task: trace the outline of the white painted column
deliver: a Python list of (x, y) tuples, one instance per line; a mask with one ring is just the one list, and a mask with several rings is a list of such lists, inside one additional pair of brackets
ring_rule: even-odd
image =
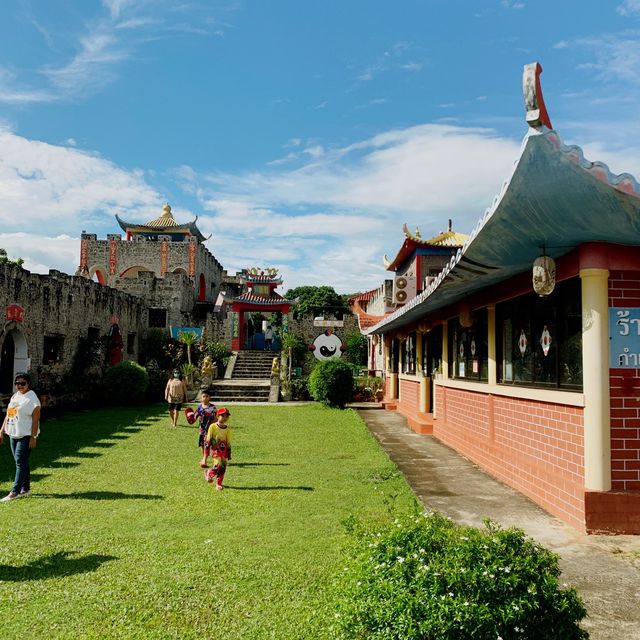
[(584, 417), (584, 454), (585, 486), (586, 490), (609, 491), (611, 487), (610, 399), (609, 380), (608, 300), (608, 270), (599, 268), (580, 269), (582, 289), (582, 333), (583, 387), (585, 400)]
[(397, 373), (392, 372), (392, 363), (391, 344), (392, 338), (386, 338), (385, 336), (384, 345), (385, 352), (386, 374), (389, 381), (387, 397), (384, 399), (389, 400), (397, 399), (398, 377)]
[(487, 306), (488, 350), (487, 356), (488, 360), (488, 384), (493, 385), (497, 384), (497, 372), (496, 349), (496, 326), (495, 305), (491, 304)]
[(448, 323), (445, 321), (442, 326), (442, 376), (444, 380), (449, 379), (449, 371), (448, 348)]
[(429, 411), (428, 402), (428, 385), (429, 379), (425, 377), (425, 373), (423, 369), (423, 331), (419, 330), (416, 333), (416, 372), (419, 382), (419, 402), (418, 411), (425, 413)]

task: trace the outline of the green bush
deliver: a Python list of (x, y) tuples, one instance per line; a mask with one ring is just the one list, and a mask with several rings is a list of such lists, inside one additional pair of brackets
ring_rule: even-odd
[(346, 349), (345, 354), (345, 358), (359, 369), (367, 366), (368, 352), (368, 345), (367, 338), (358, 331), (348, 333), (345, 337), (345, 343)]
[(136, 404), (144, 401), (149, 382), (148, 374), (145, 368), (134, 362), (130, 361), (123, 361), (106, 370), (104, 377), (104, 387), (107, 400), (119, 405), (125, 405)]
[(351, 400), (353, 392), (353, 371), (349, 365), (335, 358), (319, 361), (310, 375), (308, 381), (308, 389), (313, 399), (324, 404), (331, 406), (342, 407)]
[(383, 381), (381, 377), (363, 376), (356, 376), (354, 380), (354, 393), (361, 396), (362, 400), (369, 401), (375, 400), (378, 393), (383, 390)]
[(542, 547), (517, 528), (502, 529), (486, 520), (484, 529), (459, 526), (439, 514), (429, 513), (400, 518), (382, 528), (356, 526), (353, 552), (343, 572), (336, 582), (336, 612), (332, 628), (333, 638), (402, 640), (481, 639), (574, 640), (588, 638), (588, 634), (577, 625), (586, 615), (584, 605), (574, 589), (560, 589), (558, 556)]

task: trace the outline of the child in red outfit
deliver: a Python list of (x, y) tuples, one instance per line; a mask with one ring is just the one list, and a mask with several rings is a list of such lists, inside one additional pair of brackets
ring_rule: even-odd
[(206, 438), (206, 442), (213, 458), (213, 468), (205, 470), (205, 479), (211, 484), (216, 477), (216, 490), (223, 490), (223, 481), (226, 470), (228, 460), (231, 460), (231, 448), (230, 444), (231, 436), (231, 431), (227, 425), (230, 414), (229, 410), (225, 408), (219, 408), (216, 413), (216, 422), (209, 427)]
[(216, 416), (216, 407), (211, 400), (211, 392), (207, 389), (202, 391), (201, 396), (202, 400), (195, 412), (196, 418), (199, 418), (199, 431), (198, 446), (201, 447), (202, 455), (200, 466), (207, 469), (207, 458), (211, 453), (207, 439), (207, 434), (210, 426), (215, 422)]

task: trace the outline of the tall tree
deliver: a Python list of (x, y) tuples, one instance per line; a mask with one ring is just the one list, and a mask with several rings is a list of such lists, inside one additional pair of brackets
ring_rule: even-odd
[(340, 310), (347, 310), (341, 295), (335, 292), (334, 288), (327, 286), (301, 286), (287, 291), (284, 296), (288, 299), (297, 299), (297, 303), (293, 310), (294, 317), (299, 318), (309, 314), (329, 310), (333, 311)]

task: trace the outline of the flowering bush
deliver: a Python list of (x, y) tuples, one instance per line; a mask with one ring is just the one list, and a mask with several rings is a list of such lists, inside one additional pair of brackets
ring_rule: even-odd
[(354, 538), (355, 544), (351, 558), (337, 582), (337, 610), (332, 628), (334, 637), (341, 639), (429, 640), (448, 639), (506, 639), (575, 640), (589, 637), (577, 624), (587, 613), (575, 589), (559, 588), (558, 556), (540, 546), (517, 528), (503, 530), (486, 520), (484, 530), (459, 526), (435, 512), (397, 519), (382, 529), (360, 527)]

